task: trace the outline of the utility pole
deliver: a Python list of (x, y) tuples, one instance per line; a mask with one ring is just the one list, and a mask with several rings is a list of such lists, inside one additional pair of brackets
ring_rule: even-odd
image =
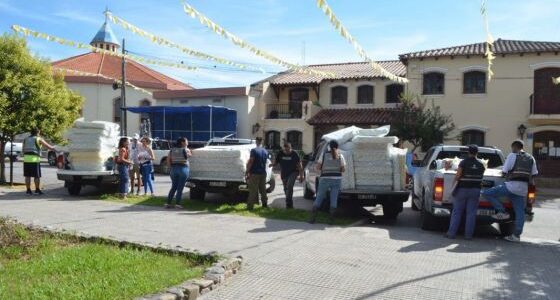
[(126, 70), (125, 49), (125, 40), (123, 37), (122, 44), (122, 64), (121, 87), (121, 136), (127, 136), (127, 112), (126, 107), (127, 109), (126, 100)]

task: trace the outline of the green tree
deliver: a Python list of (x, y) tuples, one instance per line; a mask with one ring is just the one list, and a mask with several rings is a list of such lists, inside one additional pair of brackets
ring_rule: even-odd
[[(62, 134), (79, 115), (83, 100), (82, 97), (67, 88), (61, 74), (54, 74), (49, 61), (37, 58), (30, 54), (24, 39), (11, 35), (5, 34), (0, 37), (0, 169), (0, 183), (6, 183), (4, 156), (4, 150), (6, 142), (13, 139), (16, 135), (28, 132), (35, 127), (40, 129), (43, 135), (56, 143), (62, 141)], [(13, 164), (9, 165), (13, 168)]]
[(442, 114), (440, 107), (435, 105), (433, 101), (428, 106), (428, 99), (423, 99), (417, 95), (406, 93), (400, 96), (401, 103), (393, 113), (393, 120), (391, 126), (392, 135), (398, 136), (401, 141), (406, 141), (414, 146), (413, 151), (420, 147), (424, 151), (432, 146), (454, 138), (447, 137), (455, 128), (451, 115)]

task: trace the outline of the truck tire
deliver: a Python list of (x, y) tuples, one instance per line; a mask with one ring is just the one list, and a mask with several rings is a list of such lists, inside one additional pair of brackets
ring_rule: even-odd
[(313, 200), (315, 195), (308, 187), (306, 183), (304, 183), (304, 196), (303, 194), (304, 199), (311, 200)]
[(426, 210), (425, 200), (424, 193), (423, 195), (423, 206), (421, 209), (421, 229), (424, 230), (436, 230), (438, 226), (438, 222), (437, 218), (432, 215), (431, 213)]
[(76, 196), (78, 196), (80, 194), (81, 188), (82, 186), (80, 184), (76, 184), (70, 183), (68, 186), (68, 191), (69, 195)]
[(505, 223), (499, 223), (499, 225), (500, 235), (503, 237), (508, 236), (514, 233), (515, 229), (515, 223), (513, 222), (509, 222)]
[(275, 187), (275, 176), (271, 176), (271, 178), (269, 182), (268, 183), (269, 186), (267, 187), (266, 192), (268, 193), (272, 193), (274, 191)]
[(412, 194), (411, 199), (411, 209), (414, 211), (420, 211), (420, 209), (416, 204), (414, 200), (417, 199), (415, 200), (419, 199), (419, 198), (415, 196), (413, 192), (410, 194)]
[(56, 153), (52, 151), (49, 151), (47, 155), (48, 164), (51, 166), (55, 166), (57, 161)]
[(396, 220), (396, 219), (398, 215), (402, 210), (402, 202), (398, 202), (400, 203), (393, 203), (385, 204), (382, 206), (383, 210), (384, 218), (392, 220)]
[(247, 202), (249, 194), (249, 192), (245, 191), (237, 191), (239, 192), (235, 193), (233, 197), (235, 202), (238, 203), (242, 203)]
[(204, 190), (193, 187), (194, 188), (190, 188), (190, 199), (193, 200), (204, 201), (205, 197), (205, 192)]
[(162, 159), (160, 165), (160, 171), (162, 174), (169, 175), (170, 173), (170, 168), (167, 164), (167, 157), (166, 157)]

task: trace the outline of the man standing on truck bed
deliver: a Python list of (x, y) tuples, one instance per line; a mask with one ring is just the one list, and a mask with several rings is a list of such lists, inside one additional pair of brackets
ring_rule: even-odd
[(465, 239), (472, 239), (475, 227), (477, 210), (479, 202), (480, 192), (485, 169), (483, 164), (477, 158), (478, 148), (475, 144), (468, 147), (468, 157), (460, 162), (454, 181), (454, 189), (452, 193), (453, 201), (453, 209), (449, 228), (446, 236), (451, 239), (455, 238), (457, 232), (460, 225), (463, 214), (466, 210), (465, 219)]
[(299, 175), (300, 182), (303, 182), (303, 169), (300, 157), (296, 151), (293, 151), (291, 143), (286, 142), (283, 146), (283, 151), (279, 152), (275, 159), (275, 163), (273, 165), (275, 166), (279, 164), (281, 169), (281, 177), (283, 184), (284, 188), (284, 192), (286, 199), (286, 209), (293, 209), (293, 189), (295, 182)]
[(515, 232), (511, 235), (504, 238), (512, 242), (519, 242), (523, 230), (525, 219), (525, 211), (528, 189), (528, 185), (538, 173), (535, 159), (523, 150), (524, 144), (521, 140), (516, 140), (511, 144), (512, 152), (507, 157), (503, 167), (503, 173), (506, 178), (505, 184), (486, 190), (482, 194), (487, 200), (491, 202), (497, 213), (494, 218), (500, 220), (505, 220), (511, 218), (499, 199), (505, 196), (511, 200), (515, 215)]
[(262, 138), (257, 136), (256, 141), (257, 147), (252, 149), (251, 148), (250, 157), (246, 167), (246, 177), (249, 190), (249, 197), (247, 206), (248, 210), (253, 210), (254, 204), (258, 203), (258, 195), (260, 192), (262, 207), (267, 207), (266, 176), (267, 178), (266, 170), (268, 157), (268, 153), (262, 146)]
[(41, 170), (40, 161), (41, 145), (49, 149), (50, 150), (54, 150), (54, 148), (40, 137), (40, 130), (34, 127), (31, 131), (31, 135), (23, 141), (22, 151), (24, 155), (23, 173), (24, 173), (26, 188), (27, 188), (26, 195), (32, 195), (31, 184), (31, 177), (35, 178), (34, 179), (35, 187), (35, 194), (42, 195), (43, 193), (40, 189), (40, 184)]

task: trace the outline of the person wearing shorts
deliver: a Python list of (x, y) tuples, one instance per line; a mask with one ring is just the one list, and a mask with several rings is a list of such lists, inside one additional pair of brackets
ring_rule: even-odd
[(35, 194), (42, 195), (43, 193), (40, 187), (41, 170), (40, 161), (41, 146), (43, 146), (50, 150), (54, 150), (54, 147), (49, 144), (43, 140), (40, 136), (40, 130), (36, 128), (31, 130), (31, 135), (24, 140), (23, 145), (24, 161), (23, 168), (23, 172), (25, 179), (26, 188), (27, 188), (26, 195), (32, 195), (33, 193), (31, 189), (31, 178), (34, 177), (35, 189)]

